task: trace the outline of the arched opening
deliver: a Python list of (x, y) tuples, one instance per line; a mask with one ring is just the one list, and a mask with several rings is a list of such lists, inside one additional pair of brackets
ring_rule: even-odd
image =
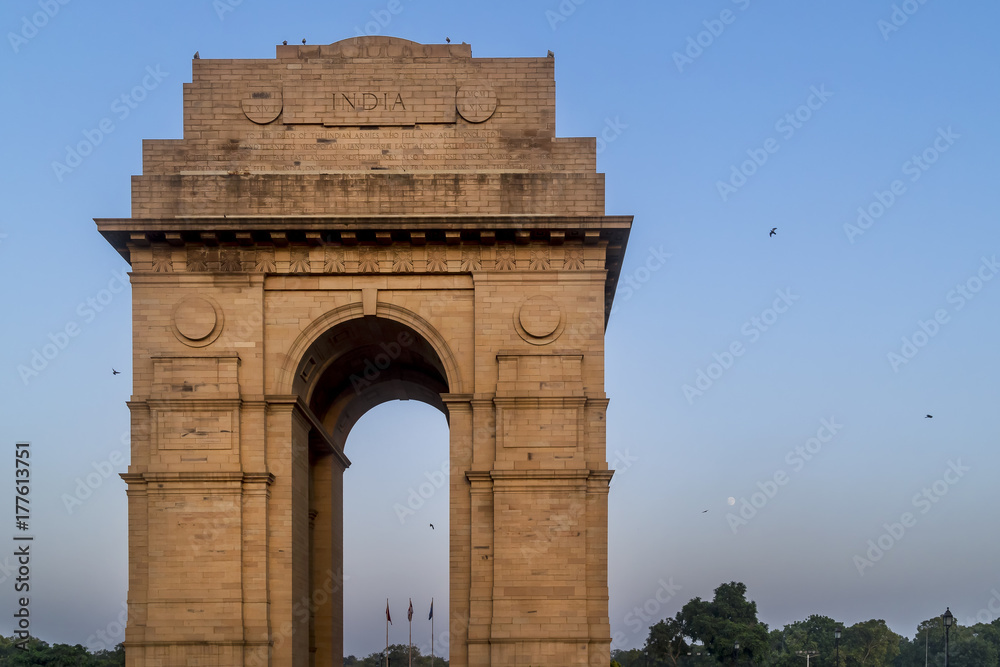
[[(302, 418), (296, 451), (309, 454), (298, 464), (300, 484), (296, 486), (292, 512), (293, 542), (308, 548), (296, 550), (292, 565), (295, 599), (308, 599), (308, 648), (312, 665), (338, 663), (343, 654), (345, 625), (344, 574), (351, 575), (344, 569), (345, 471), (351, 464), (351, 452), (345, 449), (350, 435), (364, 415), (375, 408), (378, 415), (393, 414), (393, 406), (377, 407), (391, 401), (418, 401), (438, 409), (448, 419), (443, 396), (450, 390), (445, 367), (433, 345), (413, 328), (386, 318), (370, 316), (346, 320), (327, 330), (311, 344), (299, 363), (293, 384)], [(417, 472), (425, 468), (435, 481), (441, 476), (439, 493), (445, 498), (444, 516), (440, 520), (443, 559), (447, 557), (448, 443), (445, 435), (436, 461), (417, 465)], [(429, 528), (434, 519), (418, 522), (408, 502), (404, 484), (400, 501), (385, 499), (388, 521), (404, 530), (413, 532), (421, 522), (436, 535), (439, 527)], [(363, 589), (370, 606), (383, 596), (381, 590)], [(405, 622), (406, 606), (396, 601), (396, 616)], [(375, 537), (379, 542), (392, 541), (392, 535), (384, 531)], [(405, 541), (399, 544), (399, 564), (406, 558)], [(433, 482), (416, 479), (416, 493), (420, 496), (420, 484)], [(375, 453), (374, 466), (386, 453)], [(374, 435), (375, 440), (396, 437)], [(392, 509), (397, 501), (404, 510)], [(369, 459), (368, 452), (362, 452), (361, 459)], [(447, 559), (443, 575), (447, 581)], [(379, 443), (367, 442), (376, 450)]]
[(389, 644), (405, 644), (408, 640), (406, 613), (409, 598), (413, 598), (413, 644), (421, 655), (431, 655), (431, 625), (428, 619), (430, 601), (434, 597), (434, 648), (437, 658), (446, 657), (446, 633), (448, 629), (449, 475), (448, 424), (439, 412), (417, 401), (392, 401), (373, 408), (357, 422), (347, 442), (347, 453), (353, 464), (344, 476), (344, 609), (344, 654), (362, 658), (385, 648), (385, 601), (390, 601), (393, 622), (388, 637)]

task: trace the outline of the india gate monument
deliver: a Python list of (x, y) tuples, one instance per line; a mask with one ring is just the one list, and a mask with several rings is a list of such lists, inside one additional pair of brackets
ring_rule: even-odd
[(632, 218), (605, 215), (604, 176), (596, 171), (596, 139), (555, 137), (554, 57), (473, 58), (469, 44), (422, 44), (389, 37), (358, 37), (326, 45), (278, 45), (275, 59), (197, 59), (183, 93), (183, 139), (144, 141), (141, 175), (131, 177), (132, 218), (97, 220), (98, 229), (131, 266), (134, 384), (131, 399), (131, 463), (126, 474), (128, 506), (128, 620), (125, 643), (128, 667), (235, 666), (307, 667), (341, 665), (343, 625), (343, 476), (351, 463), (345, 445), (354, 424), (372, 407), (398, 398), (422, 401), (443, 411), (449, 426), (449, 663), (457, 667), (605, 667), (609, 664), (608, 515), (609, 470), (605, 440), (604, 336)]

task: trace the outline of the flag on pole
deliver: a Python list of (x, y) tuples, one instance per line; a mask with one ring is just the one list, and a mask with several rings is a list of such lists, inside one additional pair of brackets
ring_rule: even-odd
[(410, 599), (409, 607), (408, 612), (408, 621), (412, 622), (413, 610), (412, 603), (412, 599)]
[(428, 618), (428, 620), (431, 620), (433, 617), (433, 597), (432, 600), (430, 607), (430, 610)]
[(386, 619), (389, 624), (391, 624), (392, 623), (390, 613), (388, 601), (387, 599), (386, 614)]

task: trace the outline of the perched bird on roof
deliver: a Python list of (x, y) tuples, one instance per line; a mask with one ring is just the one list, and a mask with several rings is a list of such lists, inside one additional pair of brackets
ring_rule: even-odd
[(446, 43), (451, 43), (451, 41), (449, 37), (446, 37)]
[(193, 56), (193, 59), (200, 59), (200, 56), (198, 51), (197, 50)]

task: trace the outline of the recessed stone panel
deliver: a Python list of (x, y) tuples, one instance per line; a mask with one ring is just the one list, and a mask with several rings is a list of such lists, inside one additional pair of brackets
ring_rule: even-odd
[(188, 411), (184, 412), (156, 412), (156, 442), (158, 450), (219, 450), (232, 448), (234, 439), (233, 414), (229, 411)]

